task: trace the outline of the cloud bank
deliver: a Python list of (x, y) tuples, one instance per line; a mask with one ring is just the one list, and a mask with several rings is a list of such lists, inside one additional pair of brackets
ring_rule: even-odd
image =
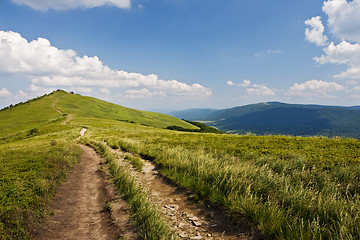
[(341, 91), (345, 90), (345, 88), (337, 83), (335, 82), (328, 82), (320, 80), (311, 80), (301, 84), (295, 83), (285, 94), (289, 96), (298, 96), (302, 97), (317, 96), (329, 96), (328, 93), (330, 92)]
[(160, 95), (155, 93), (161, 92), (161, 95), (186, 96), (208, 97), (212, 94), (211, 90), (195, 83), (191, 85), (174, 80), (162, 80), (156, 74), (145, 75), (138, 73), (131, 73), (124, 71), (111, 69), (100, 61), (98, 57), (78, 56), (74, 50), (62, 50), (55, 47), (45, 38), (39, 38), (29, 42), (18, 33), (14, 32), (10, 32), (0, 31), (0, 72), (10, 73), (24, 77), (31, 80), (30, 90), (37, 91), (59, 88), (76, 89), (85, 92), (90, 92), (95, 89), (99, 89), (103, 93), (109, 93), (109, 88), (126, 88), (130, 90), (131, 95), (138, 93), (143, 96), (146, 91), (154, 94), (147, 94), (147, 96)]
[(341, 40), (345, 40), (355, 42), (360, 42), (360, 1), (358, 0), (349, 1), (345, 0), (329, 0), (324, 2), (323, 8), (323, 12), (328, 15), (328, 24), (332, 33), (340, 38)]
[(335, 78), (345, 79), (346, 78), (356, 79), (360, 79), (360, 44), (358, 43), (352, 44), (343, 40), (342, 42), (336, 45), (332, 41), (328, 47), (324, 48), (324, 52), (325, 54), (320, 57), (316, 57), (313, 59), (321, 64), (329, 63), (338, 64), (344, 64), (348, 66), (347, 70), (341, 73), (334, 75)]
[(25, 5), (30, 7), (36, 10), (42, 11), (46, 11), (50, 9), (59, 10), (67, 10), (72, 9), (81, 8), (85, 9), (98, 7), (103, 6), (111, 6), (121, 8), (130, 8), (131, 5), (130, 0), (45, 0), (47, 1), (39, 0), (10, 0), (14, 3), (20, 5)]
[(227, 84), (229, 86), (234, 86), (238, 87), (245, 88), (246, 95), (242, 97), (258, 98), (267, 97), (271, 97), (276, 96), (276, 92), (275, 94), (276, 89), (273, 89), (268, 87), (263, 84), (252, 84), (250, 80), (246, 79), (240, 83), (236, 84), (232, 81), (228, 81)]
[(315, 62), (322, 64), (330, 63), (335, 64), (342, 64), (347, 65), (348, 68), (344, 71), (333, 76), (336, 78), (343, 79), (351, 79), (360, 80), (360, 0), (346, 1), (348, 0), (329, 0), (324, 2), (322, 9), (324, 13), (328, 15), (328, 20), (327, 24), (331, 33), (341, 42), (338, 43), (334, 42), (327, 43), (327, 38), (324, 34), (324, 27), (319, 16), (311, 18), (304, 23), (312, 27), (312, 29), (305, 29), (305, 36), (307, 40), (320, 46), (325, 45), (328, 46), (323, 49), (324, 53), (322, 56), (313, 58)]

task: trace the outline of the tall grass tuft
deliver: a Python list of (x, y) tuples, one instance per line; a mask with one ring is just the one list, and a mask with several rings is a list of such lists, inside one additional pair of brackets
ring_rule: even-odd
[(146, 191), (139, 185), (129, 171), (122, 166), (116, 163), (116, 156), (112, 153), (110, 149), (106, 144), (99, 142), (89, 140), (85, 140), (85, 143), (96, 150), (106, 161), (111, 175), (116, 186), (126, 201), (128, 201), (132, 209), (132, 217), (136, 225), (140, 230), (140, 236), (147, 240), (174, 239), (174, 236), (170, 230), (169, 226), (165, 224), (165, 222), (161, 216), (157, 207), (148, 199)]
[(59, 138), (57, 139), (58, 143), (56, 146), (49, 144), (50, 140), (48, 137), (39, 137), (29, 140), (24, 140), (0, 145), (0, 239), (27, 239), (31, 238), (31, 232), (40, 222), (46, 213), (46, 204), (49, 198), (54, 194), (56, 186), (65, 178), (66, 174), (79, 159), (81, 151), (75, 144)]
[(141, 172), (143, 168), (144, 164), (139, 157), (135, 156), (127, 155), (125, 156), (125, 160), (131, 161), (130, 162), (137, 171)]
[(214, 203), (224, 207), (232, 214), (247, 218), (258, 226), (261, 231), (277, 239), (360, 239), (360, 166), (352, 164), (340, 164), (325, 168), (320, 165), (312, 164), (303, 156), (290, 154), (282, 158), (275, 155), (256, 154), (232, 155), (224, 153), (220, 154), (213, 150), (209, 151), (200, 147), (194, 149), (177, 146), (170, 147), (163, 144), (148, 144), (140, 140), (121, 138), (116, 143), (119, 147), (154, 160), (158, 164), (162, 167), (161, 172), (183, 186), (192, 190), (202, 197), (210, 199)]

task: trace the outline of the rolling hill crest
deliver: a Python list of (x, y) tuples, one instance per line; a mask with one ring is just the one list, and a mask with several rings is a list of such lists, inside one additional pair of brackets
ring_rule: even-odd
[(272, 134), (281, 135), (286, 135), (309, 136), (319, 135), (331, 137), (336, 136), (360, 138), (360, 106), (348, 107), (312, 105), (290, 104), (275, 102), (269, 102), (236, 107), (222, 110), (206, 109), (193, 109), (169, 113), (171, 115), (180, 118), (198, 121), (202, 121), (223, 131), (234, 133), (252, 133), (260, 135)]

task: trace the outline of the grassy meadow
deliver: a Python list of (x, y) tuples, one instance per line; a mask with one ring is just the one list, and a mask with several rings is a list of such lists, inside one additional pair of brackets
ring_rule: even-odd
[[(32, 229), (41, 222), (45, 215), (49, 214), (46, 209), (46, 205), (56, 190), (56, 186), (62, 182), (75, 163), (79, 160), (81, 151), (77, 144), (77, 139), (80, 131), (89, 121), (99, 123), (103, 121), (109, 121), (113, 124), (126, 124), (142, 126), (147, 125), (164, 128), (173, 125), (177, 125), (187, 128), (196, 128), (195, 126), (175, 118), (165, 115), (129, 109), (92, 98), (67, 93), (63, 91), (57, 91), (50, 94), (4, 109), (0, 111), (0, 239), (30, 239)], [(70, 121), (66, 123), (70, 116)], [(148, 235), (150, 231), (146, 230)]]
[(110, 123), (103, 128), (94, 123), (87, 137), (106, 142), (109, 146), (138, 154), (157, 163), (161, 168), (162, 173), (181, 185), (197, 193), (199, 199), (207, 199), (237, 217), (246, 219), (258, 226), (261, 231), (277, 239), (360, 239), (360, 141), (353, 139), (331, 139), (319, 137), (251, 136), (243, 136), (176, 132), (127, 124), (115, 126)]
[[(139, 234), (143, 239), (154, 240), (170, 240), (176, 238), (166, 223), (165, 219), (160, 212), (160, 207), (156, 204), (152, 203), (148, 196), (149, 196), (148, 192), (139, 184), (129, 170), (116, 162), (117, 157), (116, 154), (112, 153), (111, 148), (104, 143), (88, 140), (83, 140), (84, 143), (93, 148), (105, 159), (111, 175), (113, 179), (114, 184), (125, 200), (130, 204), (132, 211), (132, 218), (133, 222), (139, 229)], [(142, 163), (139, 158), (132, 157), (131, 162), (137, 169), (142, 168)]]
[(54, 193), (55, 186), (65, 179), (67, 173), (78, 160), (81, 151), (74, 142), (69, 141), (66, 135), (74, 135), (71, 131), (54, 134), (47, 134), (40, 136), (33, 136), (21, 141), (17, 141), (0, 145), (0, 239), (26, 239), (30, 238), (30, 231), (37, 225), (44, 215), (47, 201)]
[(54, 93), (47, 96), (40, 99), (28, 101), (28, 102), (9, 109), (7, 109), (0, 111), (0, 139), (4, 139), (2, 138), (22, 133), (31, 129), (37, 128), (45, 125), (52, 121), (56, 121), (63, 116), (55, 110), (52, 105), (56, 100), (57, 98)]
[[(83, 139), (107, 158), (108, 146), (137, 154), (158, 164), (162, 173), (178, 184), (193, 191), (199, 200), (206, 199), (238, 219), (245, 218), (264, 233), (275, 239), (360, 239), (360, 141), (355, 139), (331, 139), (323, 137), (259, 136), (243, 136), (223, 134), (188, 132), (183, 132), (164, 129), (170, 126), (178, 126), (185, 129), (198, 128), (188, 123), (165, 115), (133, 110), (91, 98), (59, 91), (39, 99), (0, 112), (0, 238), (8, 239), (27, 238), (31, 229), (30, 220), (34, 218), (41, 220), (46, 207), (46, 202), (71, 167), (79, 159), (80, 151), (76, 144), (80, 129), (84, 127), (88, 129)], [(147, 209), (131, 198), (136, 189), (126, 193), (134, 183), (121, 174), (123, 170), (111, 165), (111, 156), (108, 164), (116, 182), (123, 183), (124, 197), (135, 204), (133, 209)], [(170, 234), (159, 222), (158, 229), (163, 229), (161, 234)], [(155, 230), (144, 230), (145, 236), (153, 233), (156, 239)], [(67, 125), (63, 123), (68, 115), (73, 116)], [(148, 225), (144, 219), (140, 219), (139, 224)], [(54, 105), (61, 110), (62, 114), (55, 109)], [(35, 109), (46, 109), (40, 113)], [(128, 159), (136, 164), (136, 159)]]

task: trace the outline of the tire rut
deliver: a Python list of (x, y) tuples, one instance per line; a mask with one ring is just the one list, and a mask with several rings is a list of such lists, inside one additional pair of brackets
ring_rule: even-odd
[[(129, 208), (125, 202), (115, 195), (114, 189), (107, 181), (107, 174), (105, 170), (99, 170), (99, 163), (101, 165), (103, 160), (96, 154), (94, 150), (84, 145), (79, 145), (83, 152), (80, 162), (75, 165), (67, 180), (57, 189), (57, 193), (52, 200), (50, 204), (51, 213), (45, 224), (44, 224), (34, 233), (34, 239), (42, 240), (57, 239), (87, 239), (106, 240), (119, 239), (120, 235), (124, 239), (136, 239), (135, 229), (131, 226), (130, 219)], [(105, 210), (107, 202), (111, 204), (111, 212)]]
[(199, 239), (210, 240), (219, 239), (226, 240), (249, 239), (263, 239), (260, 233), (255, 227), (251, 227), (246, 221), (235, 220), (224, 213), (224, 211), (215, 208), (204, 202), (200, 204), (194, 202), (194, 194), (179, 187), (170, 180), (159, 173), (156, 166), (150, 161), (141, 159), (144, 164), (143, 171), (140, 173), (130, 166), (132, 165), (124, 159), (126, 155), (134, 155), (129, 153), (117, 150), (119, 164), (126, 165), (132, 169), (132, 173), (147, 190), (151, 198), (155, 204), (160, 204), (162, 212), (171, 227), (181, 239)]

